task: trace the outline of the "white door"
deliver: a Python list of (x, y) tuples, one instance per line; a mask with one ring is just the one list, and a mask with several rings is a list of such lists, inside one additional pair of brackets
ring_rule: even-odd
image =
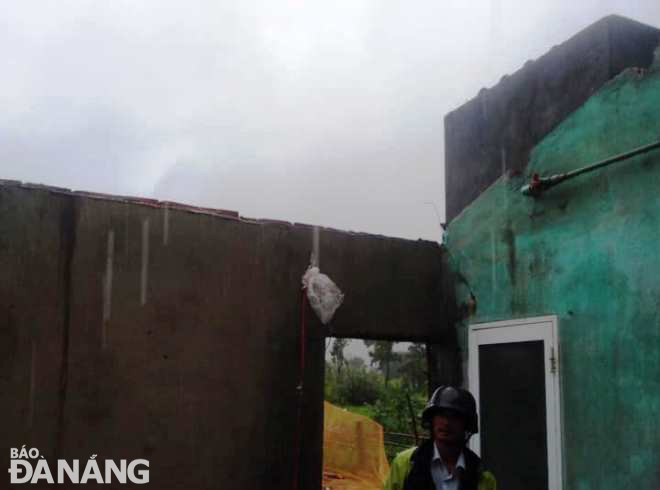
[(498, 481), (498, 487), (510, 490), (558, 490), (562, 489), (560, 403), (557, 318), (550, 316), (518, 320), (512, 320), (471, 325), (469, 332), (469, 386), (477, 401), (480, 419), (480, 432), (471, 439), (471, 448), (483, 457), (486, 467), (492, 471)]

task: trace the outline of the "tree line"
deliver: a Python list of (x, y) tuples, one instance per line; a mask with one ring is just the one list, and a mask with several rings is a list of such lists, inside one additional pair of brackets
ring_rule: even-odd
[(394, 351), (394, 342), (386, 341), (364, 341), (370, 351), (368, 361), (358, 357), (347, 358), (345, 351), (350, 339), (337, 339), (329, 340), (329, 358), (326, 362), (325, 398), (330, 402), (353, 412), (368, 416), (381, 424), (386, 432), (414, 434), (413, 420), (423, 409), (427, 393), (427, 365), (425, 344), (411, 344), (405, 352)]

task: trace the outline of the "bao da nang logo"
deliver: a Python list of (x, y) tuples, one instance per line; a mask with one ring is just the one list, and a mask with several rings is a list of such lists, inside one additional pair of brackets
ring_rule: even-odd
[(10, 448), (11, 456), (9, 472), (11, 484), (36, 483), (42, 481), (61, 484), (66, 483), (83, 484), (95, 482), (103, 484), (112, 482), (144, 484), (149, 482), (149, 461), (141, 459), (131, 461), (121, 460), (117, 463), (112, 460), (104, 460), (100, 466), (95, 453), (86, 461), (72, 460), (70, 465), (66, 460), (57, 460), (57, 465), (52, 472), (47, 461), (36, 448), (25, 449), (23, 445), (21, 449)]

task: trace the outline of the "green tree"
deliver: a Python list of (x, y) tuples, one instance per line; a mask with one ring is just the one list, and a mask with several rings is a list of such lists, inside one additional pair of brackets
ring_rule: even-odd
[(344, 355), (344, 350), (347, 345), (349, 340), (340, 338), (335, 338), (333, 342), (330, 354), (332, 360), (334, 365), (337, 372), (337, 376), (341, 378), (341, 371), (346, 362)]
[(382, 376), (378, 372), (367, 369), (363, 360), (357, 360), (353, 359), (346, 360), (340, 377), (333, 363), (326, 361), (325, 385), (324, 389), (325, 399), (330, 402), (343, 407), (352, 406), (362, 406), (369, 409), (382, 395)]
[(369, 354), (371, 358), (371, 366), (376, 365), (377, 369), (380, 370), (384, 377), (385, 384), (387, 385), (390, 379), (392, 364), (399, 358), (398, 354), (393, 351), (393, 342), (389, 341), (380, 341), (364, 340), (365, 344), (372, 349), (370, 349)]
[(338, 393), (347, 405), (360, 405), (373, 404), (380, 398), (381, 394), (382, 381), (379, 373), (373, 371), (367, 370), (363, 360), (357, 361), (353, 358), (347, 362), (345, 369), (345, 374), (340, 380), (338, 384)]
[(400, 372), (405, 384), (409, 387), (411, 391), (424, 393), (427, 380), (427, 368), (426, 345), (422, 343), (414, 343), (409, 346), (407, 351), (401, 355), (401, 361)]
[[(420, 393), (410, 393), (407, 387), (404, 386), (399, 379), (395, 379), (389, 385), (384, 393), (375, 403), (375, 420), (381, 424), (386, 432), (406, 433), (411, 434), (414, 432), (413, 425), (413, 414), (415, 419), (417, 419), (424, 407), (426, 402), (424, 395)], [(411, 415), (410, 408), (408, 404), (408, 396), (410, 396), (413, 412)]]

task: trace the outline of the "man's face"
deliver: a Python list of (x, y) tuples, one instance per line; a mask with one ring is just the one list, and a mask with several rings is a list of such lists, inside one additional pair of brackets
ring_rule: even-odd
[(432, 423), (432, 430), (433, 436), (436, 441), (453, 445), (464, 443), (466, 422), (464, 417), (460, 413), (453, 410), (445, 409), (439, 409), (437, 413), (433, 416)]

